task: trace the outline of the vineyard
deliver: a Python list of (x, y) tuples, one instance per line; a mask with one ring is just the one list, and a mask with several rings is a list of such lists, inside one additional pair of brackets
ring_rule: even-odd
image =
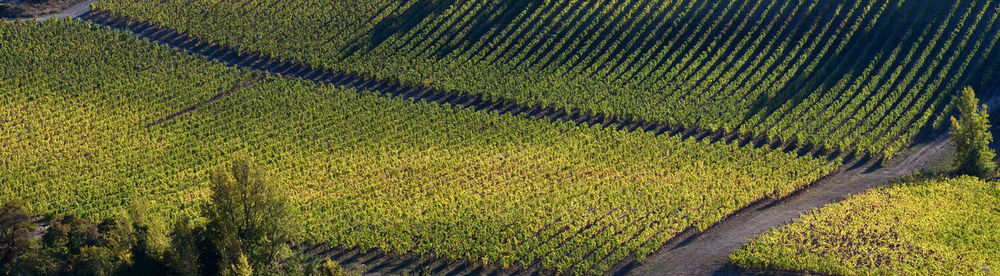
[(1000, 2), (966, 0), (840, 1), (572, 0), (535, 0), (305, 1), (251, 0), (229, 1), (178, 0), (152, 1), (108, 0), (95, 3), (95, 9), (167, 28), (220, 45), (309, 66), (371, 76), (385, 82), (428, 86), (447, 91), (601, 117), (634, 119), (744, 136), (829, 155), (844, 156), (851, 153), (891, 157), (922, 134), (942, 129), (953, 94), (965, 85), (978, 88), (994, 81), (989, 77), (1000, 63), (994, 49), (999, 37), (997, 19)]
[(733, 254), (731, 258), (736, 265), (756, 269), (768, 269), (772, 271), (805, 271), (824, 274), (849, 275), (972, 275), (991, 274), (993, 269), (1000, 265), (997, 261), (1000, 251), (995, 242), (1000, 235), (995, 226), (999, 221), (994, 207), (1000, 202), (996, 184), (969, 177), (948, 179), (912, 179), (887, 188), (873, 190), (840, 203), (830, 205), (805, 215), (792, 224), (763, 234)]
[[(165, 217), (174, 218), (193, 212), (207, 194), (207, 171), (237, 155), (251, 155), (280, 185), (293, 192), (293, 206), (303, 214), (299, 241), (398, 254), (431, 254), (447, 260), (466, 260), (487, 266), (521, 268), (556, 272), (599, 274), (632, 257), (640, 261), (687, 228), (703, 230), (755, 201), (786, 196), (839, 168), (840, 162), (723, 142), (717, 143), (644, 132), (541, 120), (387, 97), (376, 92), (346, 89), (241, 70), (208, 61), (121, 32), (71, 20), (0, 24), (0, 132), (0, 201), (18, 198), (30, 201), (36, 212), (76, 213), (91, 218), (109, 217), (135, 199), (151, 202)], [(408, 7), (386, 3), (364, 4), (346, 1), (331, 7), (323, 2), (244, 3), (243, 8), (268, 6), (267, 12), (359, 8), (359, 13), (316, 13), (331, 16), (388, 16), (360, 11), (400, 10)], [(209, 8), (204, 1), (164, 2), (143, 9), (166, 12), (171, 5)], [(337, 38), (350, 39), (361, 28), (340, 24), (328, 25), (348, 31)], [(469, 15), (485, 5), (455, 5)], [(239, 28), (248, 36), (264, 35), (250, 25)], [(361, 59), (360, 53), (374, 53), (372, 49), (357, 49), (358, 55), (338, 60)], [(223, 16), (201, 14), (224, 25)], [(327, 35), (337, 30), (329, 30), (298, 34)], [(920, 94), (918, 98), (933, 103), (937, 98)], [(101, 7), (111, 9), (117, 1), (102, 2)], [(139, 5), (123, 6), (125, 11), (140, 9)], [(329, 38), (313, 37), (304, 45)], [(168, 19), (151, 11), (150, 18)], [(386, 44), (402, 38), (390, 35)], [(263, 36), (252, 41), (269, 43)], [(300, 26), (302, 21), (281, 26)], [(212, 28), (190, 27), (205, 32)]]

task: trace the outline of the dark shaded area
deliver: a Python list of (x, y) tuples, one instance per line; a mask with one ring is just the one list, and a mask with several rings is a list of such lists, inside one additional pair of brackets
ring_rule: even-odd
[[(490, 6), (480, 9), (473, 17), (472, 22), (475, 22), (468, 32), (460, 39), (454, 42), (444, 45), (435, 51), (435, 55), (440, 58), (446, 56), (458, 48), (464, 45), (471, 45), (478, 41), (492, 29), (502, 29), (513, 23), (513, 20), (522, 12), (530, 12), (538, 8), (542, 4), (542, 0), (512, 0), (508, 1), (501, 1)], [(454, 26), (457, 27), (465, 27), (463, 26)]]
[(11, 5), (8, 3), (0, 3), (0, 17), (8, 18), (13, 17), (14, 17), (15, 12), (15, 8)]
[(375, 26), (372, 31), (372, 36), (368, 44), (373, 47), (379, 45), (392, 35), (409, 32), (421, 22), (430, 16), (438, 14), (444, 11), (453, 4), (456, 0), (419, 0), (400, 14), (392, 16), (386, 17)]
[[(1000, 152), (1000, 88), (1000, 80), (992, 81), (989, 85), (985, 85), (982, 87), (991, 87), (989, 88), (977, 89), (977, 96), (982, 102), (988, 106), (990, 131), (993, 137), (993, 140), (990, 146), (995, 152)], [(1000, 163), (1000, 154), (993, 160)], [(946, 126), (942, 126), (946, 131), (950, 126), (950, 122)]]
[(361, 50), (374, 48), (381, 44), (386, 40), (394, 35), (408, 32), (412, 30), (424, 20), (441, 13), (447, 10), (456, 0), (419, 0), (400, 13), (396, 15), (389, 16), (383, 19), (376, 25), (372, 28), (370, 39), (356, 42), (342, 53), (341, 57), (346, 58)]
[[(819, 89), (829, 89), (836, 86), (837, 82), (846, 77), (853, 77), (860, 74), (878, 56), (882, 62), (894, 47), (908, 41), (903, 35), (908, 32), (919, 34), (932, 24), (912, 24), (909, 12), (917, 10), (926, 10), (928, 3), (919, 1), (908, 1), (901, 6), (889, 5), (878, 25), (868, 30), (858, 30), (847, 43), (843, 52), (837, 53), (832, 51), (823, 56), (813, 72), (800, 72), (774, 95), (759, 94), (750, 107), (743, 115), (744, 118), (749, 118), (758, 113), (771, 114), (782, 106), (787, 105), (795, 106), (801, 104), (811, 93), (839, 93), (835, 98), (843, 97), (843, 91), (828, 91)], [(902, 18), (893, 18), (901, 13)], [(837, 41), (832, 41), (828, 43), (837, 43)]]
[[(877, 58), (876, 69), (890, 68), (886, 75), (902, 65), (903, 73), (920, 70), (920, 74), (927, 74), (926, 70), (934, 70), (933, 74), (943, 66), (928, 68), (929, 59), (919, 69), (904, 58), (912, 45), (917, 45), (917, 39), (926, 32), (933, 32), (944, 23), (954, 2), (944, 1), (919, 0), (906, 2), (900, 6), (890, 4), (877, 25), (869, 31), (859, 30), (847, 44), (844, 51), (827, 53), (813, 72), (799, 72), (774, 95), (759, 94), (744, 114), (741, 126), (755, 114), (773, 114), (772, 116), (786, 116), (786, 114), (774, 114), (782, 106), (797, 106), (814, 93), (837, 93), (833, 98), (854, 97), (866, 97), (846, 99), (866, 102), (880, 100), (874, 93), (867, 95), (845, 95), (843, 90), (827, 91), (842, 79), (860, 76), (867, 66)], [(951, 94), (954, 90), (969, 85), (980, 91), (979, 87), (986, 87), (987, 95), (996, 90), (986, 85), (995, 79), (997, 50), (981, 59), (975, 59), (963, 72), (948, 72), (946, 77), (963, 76), (955, 87), (942, 86), (932, 91), (917, 90), (914, 81), (900, 88), (909, 93), (931, 93), (931, 99), (921, 106), (914, 106), (914, 102), (902, 102), (902, 98), (888, 104), (889, 110), (922, 110), (934, 107), (933, 114), (942, 114), (950, 112), (948, 108)], [(920, 128), (912, 143), (927, 141), (946, 131), (947, 127), (933, 128), (933, 118), (922, 125), (911, 125), (917, 123), (915, 118), (908, 122), (901, 122), (907, 127)], [(878, 113), (859, 114), (857, 110), (840, 107), (825, 112), (834, 114), (847, 113), (848, 118), (861, 116), (861, 120), (877, 120), (877, 125), (890, 123)], [(925, 37), (918, 47), (934, 47), (928, 59), (936, 58), (947, 49), (940, 49), (941, 41), (934, 45), (927, 46), (929, 37)], [(901, 84), (902, 78), (891, 78), (885, 77), (871, 87), (886, 85), (893, 87)], [(992, 30), (978, 31), (970, 40), (985, 39), (998, 30), (994, 26)], [(894, 48), (903, 47), (893, 63), (885, 62)], [(832, 128), (849, 128), (849, 132), (858, 131), (858, 126), (847, 125), (845, 120)], [(959, 13), (972, 6), (980, 3), (968, 3), (958, 8)], [(954, 28), (959, 22), (954, 17), (947, 28)], [(919, 58), (920, 48), (913, 59)], [(948, 31), (941, 39), (947, 39)], [(869, 135), (885, 135), (880, 132)], [(819, 122), (808, 122), (814, 125)], [(962, 52), (963, 55), (972, 53)]]

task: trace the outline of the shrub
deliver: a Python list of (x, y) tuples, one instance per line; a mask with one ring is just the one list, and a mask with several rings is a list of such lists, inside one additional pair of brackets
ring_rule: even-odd
[(354, 273), (350, 273), (342, 268), (338, 263), (333, 261), (327, 258), (325, 261), (318, 264), (315, 268), (314, 274), (320, 276), (346, 276), (361, 275)]
[(956, 149), (954, 167), (956, 173), (984, 177), (994, 174), (997, 165), (992, 161), (996, 154), (988, 147), (993, 139), (989, 129), (989, 118), (986, 105), (977, 106), (979, 101), (972, 89), (967, 87), (963, 90), (957, 104), (960, 118), (951, 117), (952, 126), (951, 131)]

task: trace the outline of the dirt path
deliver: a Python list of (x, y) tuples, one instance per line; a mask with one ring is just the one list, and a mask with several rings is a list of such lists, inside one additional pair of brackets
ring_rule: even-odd
[(862, 192), (872, 187), (882, 186), (899, 177), (921, 170), (942, 170), (948, 167), (953, 148), (946, 135), (933, 141), (914, 146), (880, 168), (851, 164), (845, 165), (841, 172), (817, 183), (811, 187), (778, 201), (764, 202), (748, 207), (701, 233), (687, 233), (677, 238), (627, 274), (632, 275), (742, 275), (740, 271), (728, 266), (728, 255), (745, 243), (749, 239), (772, 228), (790, 223), (804, 212), (845, 199), (850, 195)]
[(90, 10), (91, 4), (98, 0), (87, 0), (76, 4), (56, 14), (47, 15), (35, 18), (40, 21), (45, 20), (52, 18), (75, 18), (80, 16), (84, 14)]
[(52, 18), (75, 18), (80, 16), (91, 10), (90, 9), (90, 5), (98, 0), (87, 0), (76, 4), (56, 14), (47, 15), (35, 18), (40, 21), (45, 20)]
[[(41, 21), (47, 20), (53, 18), (76, 18), (81, 16), (85, 14), (91, 10), (91, 4), (98, 0), (86, 0), (75, 4), (57, 13), (39, 16), (34, 18), (34, 20)], [(12, 22), (20, 20), (32, 20), (32, 18), (24, 18), (20, 19), (4, 19), (0, 20), (0, 22)]]

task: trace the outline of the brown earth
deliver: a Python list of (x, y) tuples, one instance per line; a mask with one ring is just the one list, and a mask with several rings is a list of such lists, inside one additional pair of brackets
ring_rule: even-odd
[[(88, 10), (91, 3), (96, 0), (0, 0), (0, 18), (16, 19), (29, 18), (33, 18), (46, 19), (50, 17), (74, 17)], [(59, 16), (57, 15), (69, 11), (65, 16)], [(77, 14), (71, 12), (75, 11), (82, 11)]]

